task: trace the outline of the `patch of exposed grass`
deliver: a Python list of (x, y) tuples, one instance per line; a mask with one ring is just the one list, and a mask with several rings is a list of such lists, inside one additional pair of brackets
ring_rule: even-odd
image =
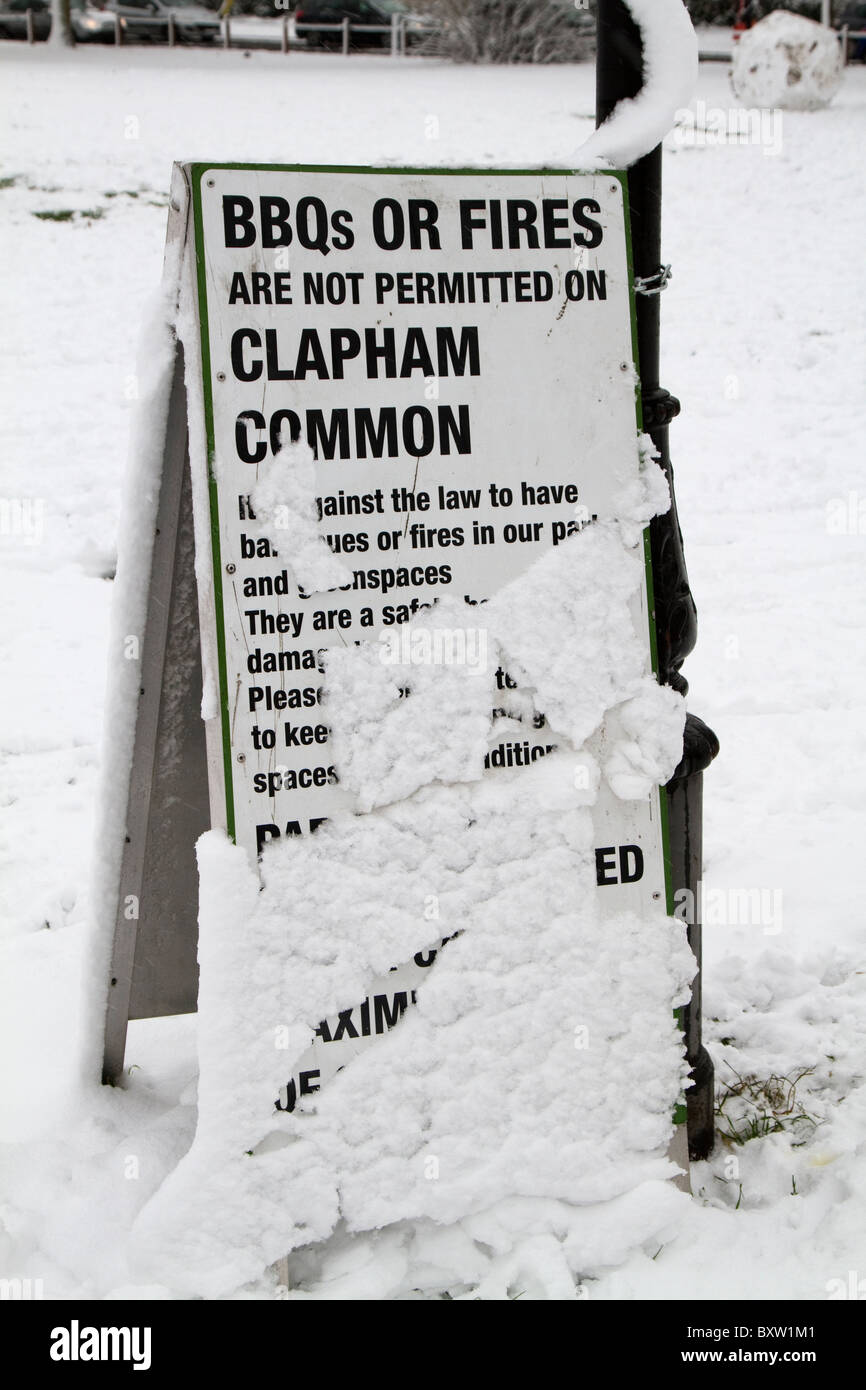
[(34, 211), (32, 215), (41, 220), (47, 220), (59, 222), (68, 222), (77, 218), (90, 221), (102, 218), (105, 214), (106, 209), (101, 208), (79, 210), (69, 209), (45, 210)]
[(796, 1136), (797, 1145), (805, 1143), (820, 1122), (807, 1111), (797, 1094), (798, 1084), (815, 1071), (813, 1066), (789, 1076), (772, 1075), (763, 1079), (753, 1075), (741, 1078), (735, 1071), (736, 1082), (728, 1085), (718, 1098), (715, 1110), (716, 1126), (719, 1133), (730, 1141), (741, 1145), (773, 1133), (788, 1132)]

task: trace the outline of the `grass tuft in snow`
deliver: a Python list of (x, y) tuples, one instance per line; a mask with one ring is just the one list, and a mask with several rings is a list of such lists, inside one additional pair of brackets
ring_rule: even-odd
[(76, 218), (83, 219), (90, 221), (97, 220), (104, 216), (106, 209), (102, 208), (76, 210), (72, 209), (41, 210), (33, 211), (32, 215), (39, 219), (60, 222), (69, 222)]
[(803, 1144), (821, 1121), (808, 1112), (796, 1093), (799, 1083), (814, 1072), (815, 1067), (808, 1067), (791, 1076), (773, 1074), (763, 1080), (754, 1075), (741, 1077), (735, 1072), (736, 1082), (727, 1086), (718, 1099), (715, 1112), (718, 1132), (730, 1141), (740, 1145), (773, 1133), (788, 1132), (795, 1136), (797, 1144)]

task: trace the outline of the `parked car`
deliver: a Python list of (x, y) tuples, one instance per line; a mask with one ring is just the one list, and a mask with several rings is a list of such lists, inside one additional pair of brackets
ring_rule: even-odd
[(76, 42), (116, 42), (116, 27), (114, 15), (101, 6), (93, 3), (89, 0), (70, 0), (70, 14), (73, 33)]
[[(27, 38), (27, 10), (31, 10), (33, 38), (37, 41), (44, 41), (49, 37), (52, 21), (50, 0), (0, 0), (0, 38), (18, 39), (23, 40)], [(70, 13), (72, 31), (76, 42), (112, 42), (115, 38), (115, 18), (87, 0), (71, 0)]]
[[(342, 34), (335, 28), (304, 28), (309, 25), (340, 26), (346, 18), (351, 24), (350, 41), (352, 48), (370, 47), (377, 48), (390, 47), (392, 18), (395, 14), (409, 16), (409, 11), (397, 0), (303, 0), (295, 13), (296, 31), (299, 39), (304, 39), (310, 47), (337, 48), (342, 46)], [(379, 26), (388, 32), (367, 32), (354, 26)]]
[(216, 16), (194, 0), (141, 0), (106, 0), (105, 10), (112, 15), (118, 15), (122, 20), (124, 37), (135, 42), (168, 43), (169, 13), (173, 15), (177, 43), (206, 44), (213, 43), (220, 33), (220, 25)]

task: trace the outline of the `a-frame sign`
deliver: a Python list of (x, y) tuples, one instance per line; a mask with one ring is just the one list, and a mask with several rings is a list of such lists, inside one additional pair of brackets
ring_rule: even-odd
[[(182, 241), (181, 338), (167, 419), (133, 755), (115, 894), (116, 925), (106, 1030), (105, 1079), (121, 1074), (128, 1019), (193, 1010), (196, 998), (196, 835), (219, 825), (255, 859), (276, 839), (307, 833), (350, 802), (330, 753), (328, 722), (319, 704), (329, 646), (378, 638), (448, 594), (476, 606), (580, 529), (612, 514), (614, 499), (637, 476), (640, 411), (626, 177), (609, 171), (388, 169), (193, 164), (176, 167), (169, 237), (174, 265)], [(642, 801), (620, 801), (608, 790), (593, 809), (598, 885), (611, 910), (656, 911), (671, 900), (664, 792), (657, 788)], [(305, 441), (315, 458), (315, 498), (322, 534), (345, 567), (343, 581), (318, 594), (300, 584), (289, 553), (258, 527), (253, 492), (284, 444)], [(277, 1102), (288, 1109), (396, 1021), (431, 962), (418, 957), (384, 982), (366, 1034), (341, 1044), (326, 1026)], [(542, 712), (522, 730), (491, 740), (486, 768), (529, 764), (557, 746)], [(656, 665), (648, 541), (644, 577), (633, 613), (649, 672)]]

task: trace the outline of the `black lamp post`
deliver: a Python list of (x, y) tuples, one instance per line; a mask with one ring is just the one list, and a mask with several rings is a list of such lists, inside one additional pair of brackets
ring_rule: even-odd
[[(664, 280), (661, 259), (662, 149), (661, 144), (629, 169), (628, 179), (635, 278), (644, 289), (636, 295), (638, 348), (644, 428), (653, 440), (672, 490), (670, 512), (651, 521), (650, 531), (660, 680), (685, 694), (688, 688), (679, 668), (695, 644), (697, 631), (696, 610), (689, 586), (675, 501), (669, 449), (669, 424), (680, 412), (680, 403), (659, 384), (660, 323), (660, 293)], [(683, 757), (667, 789), (673, 889), (688, 888), (696, 917), (702, 865), (702, 773), (719, 751), (716, 735), (696, 715), (687, 715)], [(641, 35), (623, 0), (598, 0), (598, 35), (596, 120), (601, 125), (621, 100), (636, 96), (643, 84)], [(693, 1079), (687, 1097), (689, 1150), (693, 1159), (707, 1156), (713, 1145), (713, 1064), (701, 1042), (701, 923), (697, 919), (689, 922), (689, 942), (700, 966), (684, 1021), (687, 1052)]]

